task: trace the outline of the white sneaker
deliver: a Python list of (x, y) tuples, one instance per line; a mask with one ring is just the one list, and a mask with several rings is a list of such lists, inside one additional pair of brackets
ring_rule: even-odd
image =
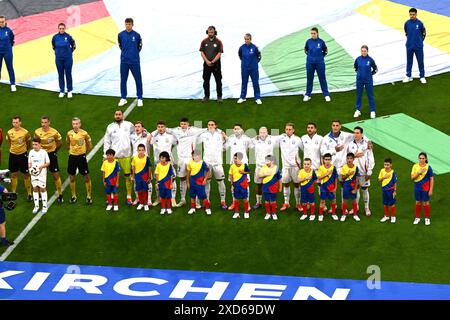
[(332, 214), (332, 219), (336, 221), (340, 220), (339, 219), (338, 216), (334, 214), (333, 216)]
[(320, 222), (324, 221), (323, 220), (323, 215), (319, 215), (318, 220)]
[(346, 220), (346, 215), (342, 215), (340, 221), (342, 222)]
[(205, 211), (207, 215), (211, 215), (212, 213), (212, 212), (210, 208), (206, 209), (205, 210)]
[(172, 198), (171, 201), (171, 207), (177, 207), (177, 204), (175, 198)]
[(376, 118), (376, 114), (373, 110), (371, 113), (370, 111), (370, 118), (372, 119)]
[(108, 204), (106, 208), (106, 211), (110, 211), (111, 210), (113, 206), (109, 204)]
[(353, 219), (358, 222), (360, 221), (360, 219), (358, 215), (353, 215)]
[(415, 218), (413, 222), (414, 225), (416, 225), (420, 222), (420, 218)]
[(423, 84), (426, 84), (427, 82), (425, 78), (423, 77), (424, 78), (420, 78), (420, 82)]
[(315, 219), (315, 215), (310, 215), (309, 219), (310, 221), (314, 221)]
[(176, 207), (183, 207), (186, 203), (186, 201), (185, 200), (181, 200), (177, 205), (176, 203)]
[(278, 220), (277, 214), (272, 214), (272, 219), (274, 220)]
[(382, 223), (383, 223), (389, 220), (390, 218), (386, 216), (385, 216), (379, 221)]
[(401, 81), (404, 83), (410, 82), (414, 80), (413, 79), (412, 77), (406, 77)]
[(429, 218), (425, 218), (425, 225), (428, 225), (426, 226), (430, 225), (431, 222)]
[(190, 215), (196, 212), (196, 209), (195, 208), (191, 208), (188, 212), (189, 216)]
[(312, 97), (305, 95), (303, 99), (303, 102), (306, 102), (312, 99), (310, 98)]
[(371, 216), (371, 212), (369, 208), (366, 208), (365, 210), (366, 216)]
[(331, 100), (330, 96), (325, 96), (325, 100), (326, 102), (330, 102)]
[(144, 206), (143, 204), (139, 204), (136, 209), (137, 210), (142, 210)]
[(161, 215), (164, 215), (166, 211), (166, 209), (161, 209), (160, 212)]
[(238, 104), (240, 104), (246, 101), (246, 99), (239, 98), (237, 101)]
[(257, 99), (255, 100), (256, 104), (261, 105), (262, 104), (262, 100), (261, 99)]
[(127, 104), (127, 100), (125, 99), (120, 99), (119, 103), (118, 104), (119, 107), (121, 107)]
[(68, 92), (67, 96), (69, 99), (73, 97), (73, 95), (71, 91), (69, 92)]
[(144, 205), (144, 211), (149, 211), (149, 206), (148, 205)]
[(301, 221), (302, 219), (302, 221), (306, 219), (307, 218), (307, 214), (303, 214), (300, 218)]
[(66, 95), (65, 94), (64, 92), (60, 92), (58, 96), (58, 98), (62, 98)]
[(142, 99), (138, 99), (137, 102), (137, 106), (139, 107), (143, 107), (143, 100)]
[(152, 203), (152, 206), (156, 206), (160, 204), (160, 199), (157, 199), (156, 201)]
[(245, 211), (244, 216), (245, 219), (249, 219), (249, 214), (250, 213), (246, 212)]
[(267, 220), (269, 220), (271, 216), (270, 214), (266, 214), (264, 219)]
[(240, 217), (239, 213), (235, 213), (232, 218), (235, 219)]
[(36, 214), (39, 210), (39, 206), (35, 206), (32, 212), (34, 214)]
[(119, 209), (118, 205), (114, 205), (113, 207), (113, 211), (118, 211)]
[(353, 117), (356, 118), (360, 116), (361, 114), (362, 113), (358, 110), (355, 110)]
[(11, 85), (11, 92), (16, 92), (17, 90), (16, 85)]
[(48, 208), (43, 206), (41, 212), (42, 214), (46, 214), (48, 210)]
[(166, 213), (170, 215), (171, 213), (172, 215), (172, 210), (173, 209), (170, 208), (166, 209)]
[(396, 217), (391, 217), (391, 223), (396, 223)]

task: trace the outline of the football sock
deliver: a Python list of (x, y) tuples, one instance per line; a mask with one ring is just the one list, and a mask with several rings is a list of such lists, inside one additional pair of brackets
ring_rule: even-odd
[(424, 208), (425, 218), (429, 218), (430, 216), (430, 205), (428, 204), (423, 206), (425, 207)]
[(17, 189), (18, 182), (18, 178), (17, 177), (13, 177), (12, 179), (11, 177), (11, 191), (15, 193)]
[(385, 217), (388, 217), (389, 216), (389, 212), (388, 207), (386, 204), (384, 207), (384, 213)]
[(299, 187), (294, 187), (294, 193), (296, 201), (296, 205), (299, 205), (301, 200), (300, 197), (301, 199), (301, 192)]
[(62, 182), (60, 177), (59, 176), (57, 180), (55, 180), (55, 185), (58, 195), (62, 195)]
[(363, 197), (364, 201), (365, 209), (368, 209), (369, 207), (370, 197), (368, 188), (364, 190), (363, 191)]
[(47, 201), (48, 197), (47, 195), (47, 191), (43, 192), (41, 192), (42, 204), (43, 207), (47, 207)]
[(310, 209), (311, 215), (315, 215), (315, 204), (313, 203), (311, 204), (310, 205)]
[(391, 216), (394, 217), (395, 217), (395, 212), (396, 208), (394, 204), (392, 207), (391, 205)]
[(32, 195), (32, 193), (31, 178), (29, 177), (25, 177), (24, 180), (24, 184), (28, 195)]
[(71, 180), (70, 184), (71, 196), (76, 198), (76, 182), (74, 181), (72, 182)]
[[(226, 194), (226, 190), (225, 183), (222, 179), (221, 181), (218, 181), (218, 188), (221, 201), (221, 202), (225, 202)], [(208, 198), (209, 200), (209, 195)]]
[(127, 194), (127, 198), (130, 197), (131, 197), (132, 191), (132, 186), (131, 175), (125, 175), (125, 181)]
[(181, 201), (185, 201), (186, 200), (186, 196), (187, 184), (186, 180), (181, 180), (180, 183), (180, 193)]
[(34, 192), (33, 190), (33, 196), (34, 204), (37, 208), (39, 205), (39, 192)]
[(284, 198), (284, 202), (285, 204), (289, 204), (291, 189), (290, 191), (290, 186), (286, 187), (284, 187), (283, 190)]
[(92, 194), (91, 188), (92, 190), (92, 184), (90, 179), (89, 181), (85, 182), (86, 192), (86, 197), (88, 198), (92, 198), (91, 192)]
[(416, 204), (415, 207), (415, 216), (416, 218), (420, 218), (421, 208), (421, 204)]

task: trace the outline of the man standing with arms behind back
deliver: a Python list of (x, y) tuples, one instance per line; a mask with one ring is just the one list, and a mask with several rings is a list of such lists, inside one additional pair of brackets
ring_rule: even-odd
[(407, 38), (406, 45), (407, 57), (406, 76), (403, 80), (404, 83), (409, 82), (413, 80), (411, 72), (412, 72), (413, 58), (415, 53), (418, 64), (420, 76), (420, 81), (422, 84), (426, 84), (424, 65), (424, 61), (423, 42), (426, 36), (426, 30), (423, 24), (417, 17), (417, 8), (410, 8), (409, 13), (410, 19), (405, 22), (404, 28), (405, 34)]
[(133, 30), (133, 25), (134, 23), (132, 18), (125, 18), (125, 25), (126, 29), (118, 34), (118, 43), (121, 50), (121, 62), (120, 66), (121, 84), (121, 99), (118, 105), (120, 107), (127, 104), (127, 82), (129, 71), (131, 71), (136, 83), (138, 101), (137, 106), (142, 108), (143, 104), (143, 92), (142, 77), (141, 73), (139, 52), (142, 50), (142, 40), (140, 34)]
[(215, 26), (209, 26), (205, 33), (209, 36), (201, 42), (200, 49), (201, 55), (204, 62), (203, 67), (203, 77), (204, 97), (201, 102), (208, 102), (210, 95), (210, 81), (211, 75), (212, 73), (216, 81), (217, 97), (217, 102), (219, 103), (223, 102), (222, 97), (222, 85), (221, 78), (222, 80), (221, 67), (221, 61), (220, 59), (223, 52), (223, 45), (221, 41), (217, 38), (217, 32)]

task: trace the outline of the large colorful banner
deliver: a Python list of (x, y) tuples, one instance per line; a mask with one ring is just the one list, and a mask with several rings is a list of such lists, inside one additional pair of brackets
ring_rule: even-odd
[(373, 265), (368, 271), (369, 275), (367, 280), (354, 280), (298, 277), (209, 272), (126, 268), (34, 263), (14, 262), (0, 262), (0, 299), (41, 300), (67, 300), (71, 299), (84, 300), (148, 299), (163, 300), (363, 300), (375, 300), (384, 299), (401, 300), (405, 299), (444, 300), (450, 299), (450, 285), (425, 284), (381, 281), (380, 269)]
[[(306, 88), (306, 77), (304, 43), (309, 38), (310, 27), (319, 27), (319, 36), (326, 41), (329, 51), (326, 61), (326, 71), (329, 87), (332, 91), (350, 90), (355, 87), (354, 59), (360, 55), (360, 47), (364, 44), (369, 45), (369, 55), (374, 58), (380, 70), (374, 78), (375, 84), (383, 84), (401, 80), (405, 76), (406, 58), (404, 23), (409, 17), (408, 11), (411, 6), (418, 7), (418, 17), (424, 24), (427, 30), (424, 48), (426, 76), (450, 71), (450, 35), (449, 1), (413, 0), (318, 0), (250, 0), (245, 2), (233, 0), (207, 6), (201, 1), (150, 1), (140, 0), (66, 1), (62, 0), (26, 1), (0, 1), (0, 14), (9, 15), (8, 25), (15, 31), (14, 63), (19, 84), (37, 88), (58, 91), (57, 73), (50, 41), (60, 22), (65, 22), (77, 43), (77, 49), (74, 53), (74, 92), (118, 96), (120, 84), (119, 68), (120, 52), (117, 43), (117, 33), (124, 29), (124, 18), (134, 17), (135, 29), (143, 38), (141, 61), (145, 98), (199, 98), (203, 97), (202, 78), (202, 61), (199, 51), (200, 41), (206, 37), (205, 29), (214, 24), (224, 45), (222, 63), (224, 98), (239, 97), (241, 81), (238, 49), (243, 43), (244, 33), (252, 33), (254, 43), (262, 50), (262, 59), (259, 67), (262, 96), (302, 94)], [(129, 79), (129, 93), (135, 94), (135, 83)], [(417, 61), (413, 67), (413, 76), (418, 77)], [(316, 82), (313, 90), (318, 91), (320, 85)], [(3, 69), (3, 81), (7, 74)], [(215, 86), (212, 79), (212, 95)], [(249, 96), (254, 93), (249, 87)]]

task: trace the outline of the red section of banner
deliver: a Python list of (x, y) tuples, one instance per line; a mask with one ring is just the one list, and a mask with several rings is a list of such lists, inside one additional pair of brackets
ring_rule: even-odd
[(62, 22), (66, 24), (67, 29), (110, 16), (103, 1), (97, 1), (95, 2), (72, 6), (52, 11), (41, 13), (34, 15), (22, 17), (7, 21), (8, 25), (13, 31), (15, 35), (15, 45), (19, 44), (53, 34), (58, 33), (58, 24)]

